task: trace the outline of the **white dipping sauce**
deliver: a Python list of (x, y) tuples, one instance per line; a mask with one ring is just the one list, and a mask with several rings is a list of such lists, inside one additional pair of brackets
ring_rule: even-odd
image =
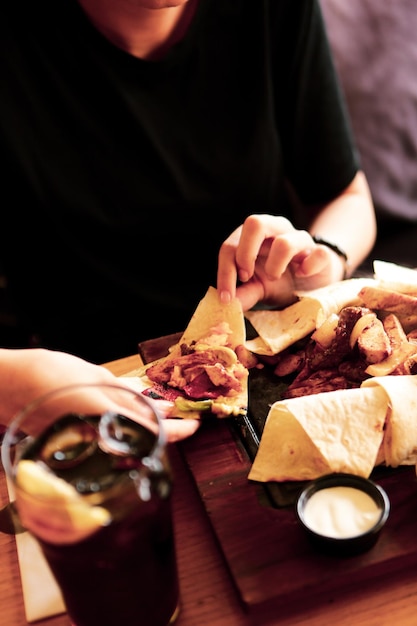
[(378, 520), (382, 511), (372, 497), (358, 488), (339, 486), (318, 490), (306, 501), (304, 516), (306, 524), (315, 532), (322, 535), (335, 538), (348, 538), (362, 534), (370, 529)]

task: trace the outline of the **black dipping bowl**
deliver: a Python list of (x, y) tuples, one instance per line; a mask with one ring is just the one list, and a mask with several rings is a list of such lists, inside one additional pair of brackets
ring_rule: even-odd
[[(310, 482), (302, 491), (298, 497), (296, 504), (296, 516), (314, 546), (321, 551), (336, 556), (353, 556), (366, 551), (373, 547), (379, 538), (380, 533), (388, 518), (390, 510), (390, 503), (386, 491), (371, 480), (351, 474), (341, 473), (335, 473), (323, 476)], [(328, 536), (310, 528), (306, 521), (305, 512), (306, 504), (313, 494), (320, 490), (338, 486), (345, 487), (351, 487), (362, 491), (369, 495), (375, 502), (380, 510), (380, 514), (373, 526), (360, 534), (342, 538)]]

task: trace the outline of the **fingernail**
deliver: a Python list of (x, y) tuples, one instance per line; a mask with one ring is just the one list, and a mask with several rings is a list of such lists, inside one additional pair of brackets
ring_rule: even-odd
[(248, 272), (246, 271), (239, 271), (239, 277), (240, 281), (244, 283), (248, 281), (250, 277)]
[(229, 291), (224, 290), (220, 292), (220, 300), (223, 304), (227, 304), (231, 302), (231, 295)]

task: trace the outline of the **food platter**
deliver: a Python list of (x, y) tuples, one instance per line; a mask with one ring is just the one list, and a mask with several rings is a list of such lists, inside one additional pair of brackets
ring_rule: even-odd
[[(267, 416), (271, 405), (281, 399), (281, 395), (287, 388), (289, 381), (279, 380), (269, 368), (251, 370), (249, 381), (249, 410), (246, 416), (237, 418), (230, 423), (230, 427), (237, 432), (238, 436), (246, 451), (250, 462), (253, 462), (257, 452)], [(272, 482), (264, 483), (264, 488), (271, 501), (271, 505), (278, 508), (294, 505), (297, 495), (305, 487), (306, 481)], [(391, 475), (395, 477), (398, 473), (398, 468), (380, 467), (375, 467), (370, 477), (377, 481), (382, 480)]]
[[(264, 603), (278, 604), (317, 593), (325, 587), (328, 591), (341, 589), (350, 584), (360, 585), (372, 577), (389, 575), (391, 571), (404, 569), (417, 564), (417, 482), (414, 466), (399, 468), (381, 468), (374, 470), (372, 478), (384, 487), (391, 501), (391, 515), (378, 543), (367, 553), (346, 559), (318, 554), (309, 543), (296, 522), (293, 503), (303, 483), (269, 483), (265, 485), (248, 480), (248, 474), (259, 442), (270, 401), (279, 399), (279, 394), (286, 384), (270, 376), (267, 370), (251, 373), (249, 391), (249, 410), (247, 416), (238, 419), (206, 420), (196, 435), (180, 443), (180, 449), (189, 468), (243, 604), (251, 612)], [(173, 335), (139, 344), (140, 352), (144, 361), (149, 362), (164, 355), (179, 336)]]

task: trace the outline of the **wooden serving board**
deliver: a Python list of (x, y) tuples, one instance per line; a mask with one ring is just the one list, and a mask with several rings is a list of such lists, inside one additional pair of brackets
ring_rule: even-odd
[[(251, 457), (242, 428), (230, 419), (220, 420), (208, 419), (193, 437), (180, 443), (180, 447), (195, 482), (241, 599), (247, 610), (252, 611), (265, 603), (278, 605), (321, 592), (341, 589), (348, 585), (360, 585), (373, 577), (389, 575), (394, 570), (404, 569), (417, 564), (417, 480), (414, 466), (390, 470), (380, 470), (372, 477), (387, 491), (391, 504), (390, 516), (377, 544), (367, 553), (353, 557), (338, 558), (321, 554), (314, 549), (297, 523), (293, 504), (278, 506), (270, 491), (261, 484), (249, 481), (247, 477), (251, 466)], [(147, 362), (164, 355), (178, 336), (153, 340), (140, 345), (141, 357)], [(292, 485), (293, 495), (296, 495), (297, 485)]]

